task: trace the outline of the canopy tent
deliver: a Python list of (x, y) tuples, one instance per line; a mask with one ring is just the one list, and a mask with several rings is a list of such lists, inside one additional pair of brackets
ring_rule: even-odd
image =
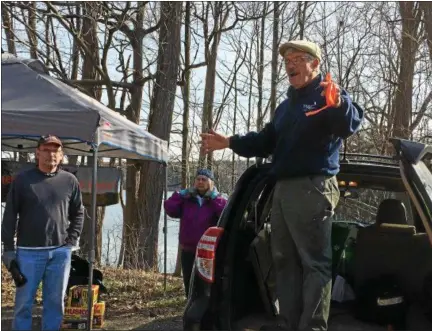
[[(167, 194), (166, 180), (168, 156), (168, 146), (167, 142), (158, 138), (142, 129), (139, 125), (134, 123), (78, 90), (50, 76), (47, 70), (39, 60), (20, 59), (8, 54), (2, 54), (2, 102), (1, 117), (2, 151), (32, 151), (36, 148), (38, 139), (41, 135), (50, 134), (58, 136), (64, 144), (64, 154), (72, 155), (94, 156), (92, 180), (92, 198), (89, 261), (90, 266), (89, 279), (89, 292), (90, 294), (93, 276), (96, 203), (97, 157), (112, 157), (153, 161), (162, 164), (165, 170), (165, 199)], [(164, 226), (164, 261), (165, 287), (166, 283), (167, 216), (165, 213)], [(91, 294), (88, 296), (88, 329), (90, 329)]]
[(168, 158), (167, 142), (160, 139), (145, 131), (141, 127), (78, 90), (65, 84), (43, 72), (40, 68), (44, 65), (37, 60), (23, 61), (9, 55), (2, 54), (2, 147), (9, 150), (18, 151), (33, 150), (40, 135), (48, 133), (55, 135), (61, 138), (65, 146), (65, 154), (74, 155), (91, 155), (94, 144), (98, 144), (98, 157), (119, 157), (123, 158), (152, 160), (165, 163)]

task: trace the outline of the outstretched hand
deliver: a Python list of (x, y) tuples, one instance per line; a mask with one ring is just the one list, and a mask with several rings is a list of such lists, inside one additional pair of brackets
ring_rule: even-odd
[(220, 150), (229, 147), (229, 138), (218, 133), (217, 133), (212, 129), (210, 129), (208, 133), (202, 133), (201, 136), (202, 139), (201, 144), (201, 152), (202, 154), (206, 154), (216, 150)]
[[(333, 82), (324, 81), (320, 83), (320, 86), (324, 89), (322, 93), (320, 94), (324, 97), (326, 97), (326, 101), (329, 106), (334, 106), (332, 107), (339, 108), (341, 105), (341, 91), (340, 86)], [(326, 93), (329, 88), (335, 89), (331, 92), (331, 100), (329, 105), (329, 100), (327, 100)]]
[(330, 73), (327, 73), (325, 79), (320, 84), (321, 87), (323, 87), (323, 91), (321, 92), (321, 96), (325, 97), (326, 105), (316, 110), (313, 110), (306, 112), (306, 116), (313, 116), (330, 107), (338, 108), (342, 106), (341, 92), (341, 88), (334, 82), (332, 80)]

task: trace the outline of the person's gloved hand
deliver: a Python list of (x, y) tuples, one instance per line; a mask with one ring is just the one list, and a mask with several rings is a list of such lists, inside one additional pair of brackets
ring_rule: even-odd
[(212, 200), (216, 198), (219, 195), (218, 192), (214, 189), (212, 190), (207, 191), (205, 195), (204, 196), (204, 197)]
[(195, 194), (196, 194), (196, 189), (193, 187), (185, 189), (184, 189), (179, 192), (179, 193), (182, 197), (186, 197), (191, 196)]
[(2, 256), (2, 260), (8, 270), (9, 270), (11, 262), (16, 259), (16, 252), (13, 250), (9, 251), (5, 251)]

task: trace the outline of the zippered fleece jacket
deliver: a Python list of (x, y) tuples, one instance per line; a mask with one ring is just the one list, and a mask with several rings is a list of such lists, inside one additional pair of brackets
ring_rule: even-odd
[(261, 157), (266, 158), (272, 155), (272, 166), (271, 173), (276, 180), (294, 177), (300, 177), (320, 175), (331, 176), (338, 174), (340, 168), (339, 163), (339, 152), (343, 140), (355, 133), (359, 128), (364, 116), (363, 109), (353, 101), (345, 90), (341, 89), (342, 105), (337, 108), (328, 108), (312, 116), (306, 116), (307, 112), (315, 110), (325, 106), (325, 98), (321, 94), (324, 88), (319, 85), (322, 81), (322, 75), (318, 75), (311, 83), (300, 89), (289, 88), (286, 99), (276, 108), (274, 119), (259, 132), (251, 132), (243, 136), (237, 135), (230, 137), (230, 148), (237, 154), (244, 157)]
[(195, 252), (200, 239), (206, 230), (211, 226), (215, 226), (226, 204), (227, 200), (220, 195), (216, 189), (204, 195), (201, 202), (197, 195), (196, 191), (192, 189), (186, 189), (179, 192), (174, 192), (173, 195), (164, 202), (164, 208), (168, 215), (173, 218), (180, 218), (179, 242), (184, 251)]

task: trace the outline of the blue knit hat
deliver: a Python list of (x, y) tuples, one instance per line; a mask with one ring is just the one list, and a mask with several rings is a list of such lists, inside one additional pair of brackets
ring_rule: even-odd
[(214, 181), (214, 176), (212, 171), (208, 169), (199, 169), (197, 172), (197, 176), (204, 176)]

